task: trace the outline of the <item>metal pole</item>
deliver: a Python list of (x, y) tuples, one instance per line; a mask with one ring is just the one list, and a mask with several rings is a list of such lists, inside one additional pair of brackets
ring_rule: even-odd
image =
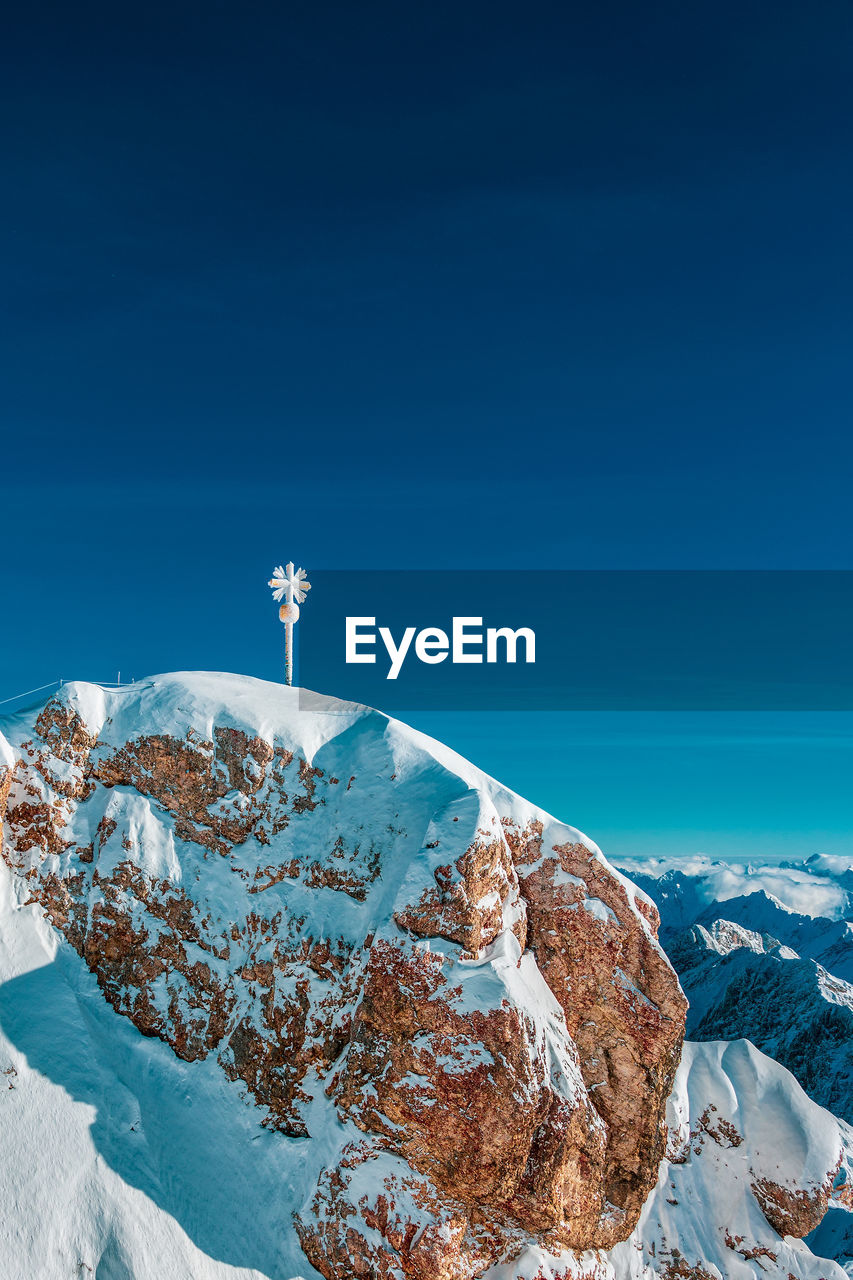
[[(292, 686), (292, 656), (293, 634), (293, 622), (288, 618), (285, 627), (285, 662), (286, 684)], [(292, 609), (293, 599), (293, 588), (289, 585), (287, 591), (287, 599), (288, 607)]]
[(285, 682), (290, 687), (293, 681), (293, 626), (299, 615), (299, 605), (305, 598), (305, 594), (312, 588), (303, 569), (296, 569), (292, 561), (288, 561), (287, 566), (277, 565), (268, 584), (273, 590), (273, 598), (278, 602), (285, 601), (281, 604), (279, 615), (285, 627)]

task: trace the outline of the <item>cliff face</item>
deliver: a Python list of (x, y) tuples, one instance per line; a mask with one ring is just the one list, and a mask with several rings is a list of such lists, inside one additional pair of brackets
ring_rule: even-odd
[[(4, 822), (6, 811), (9, 791), (11, 786), (15, 761), (14, 754), (10, 745), (4, 736), (0, 733), (0, 824)], [(0, 851), (2, 848), (2, 825), (0, 825)]]
[(111, 695), (86, 684), (66, 686), (15, 743), (2, 855), (26, 892), (84, 959), (113, 1007), (188, 1062), (214, 1056), (227, 1077), (246, 1086), (269, 1126), (297, 1138), (322, 1138), (330, 1153), (297, 1218), (296, 1228), (310, 1261), (325, 1276), (471, 1277), (535, 1244), (553, 1252), (611, 1246), (630, 1235), (657, 1177), (667, 1138), (665, 1111), (681, 1049), (686, 1002), (655, 938), (655, 908), (577, 832), (554, 821), (437, 744), (375, 712), (330, 700), (314, 711), (299, 710), (297, 692), (234, 676), (162, 677)]

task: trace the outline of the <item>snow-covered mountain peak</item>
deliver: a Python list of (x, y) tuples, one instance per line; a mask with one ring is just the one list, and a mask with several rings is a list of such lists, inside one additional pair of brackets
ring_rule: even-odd
[[(812, 1102), (783, 1068), (746, 1043), (686, 1045), (678, 1072), (685, 1000), (656, 939), (658, 897), (668, 941), (685, 926), (686, 982), (737, 972), (756, 994), (754, 966), (794, 984), (842, 1019), (852, 1014), (845, 982), (811, 957), (815, 947), (849, 949), (849, 923), (797, 912), (796, 905), (842, 910), (845, 870), (816, 868), (749, 873), (708, 864), (632, 884), (577, 830), (542, 812), (439, 743), (372, 709), (237, 676), (183, 672), (114, 691), (75, 682), (46, 704), (0, 725), (0, 812), (5, 809), (0, 884), (0, 1110), (7, 1159), (0, 1200), (17, 1205), (13, 1229), (0, 1233), (0, 1273), (49, 1280), (65, 1274), (96, 1274), (99, 1280), (341, 1280), (370, 1275), (385, 1280), (691, 1280), (842, 1280), (841, 1267), (817, 1257), (800, 1238), (838, 1240), (851, 1203), (848, 1128)], [(40, 1211), (49, 1187), (53, 1214)]]
[[(524, 1237), (575, 1248), (610, 1245), (629, 1234), (653, 1185), (666, 1143), (665, 1107), (681, 1045), (685, 1000), (654, 935), (655, 909), (578, 831), (542, 813), (440, 744), (373, 710), (242, 677), (187, 673), (153, 678), (114, 692), (76, 682), (8, 730), (14, 757), (2, 849), (22, 902), (37, 903), (93, 973), (107, 1001), (146, 1036), (162, 1039), (185, 1063), (217, 1063), (227, 1080), (246, 1090), (265, 1126), (322, 1152), (293, 1207), (304, 1251), (318, 1269), (396, 1266), (415, 1276), (436, 1266), (486, 1266)], [(396, 1205), (420, 1243), (401, 1245), (396, 1227), (378, 1230), (368, 1190)]]

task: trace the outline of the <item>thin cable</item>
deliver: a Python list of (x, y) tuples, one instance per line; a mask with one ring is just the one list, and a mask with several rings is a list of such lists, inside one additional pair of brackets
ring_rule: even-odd
[(5, 699), (0, 700), (0, 706), (28, 695), (59, 684), (59, 680), (54, 680), (36, 688), (26, 691)]

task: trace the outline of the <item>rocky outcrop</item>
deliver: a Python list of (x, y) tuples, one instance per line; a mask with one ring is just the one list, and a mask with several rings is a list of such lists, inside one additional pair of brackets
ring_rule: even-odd
[(665, 1110), (681, 1049), (686, 1001), (655, 939), (655, 908), (576, 831), (551, 820), (443, 748), (374, 712), (329, 701), (321, 710), (299, 710), (297, 692), (235, 677), (167, 677), (110, 695), (92, 686), (67, 685), (17, 741), (2, 854), (26, 890), (92, 970), (108, 1001), (145, 1035), (161, 1037), (187, 1062), (213, 1056), (262, 1108), (266, 1124), (296, 1138), (340, 1135), (296, 1220), (305, 1253), (325, 1276), (473, 1277), (535, 1243), (554, 1252), (608, 1247), (629, 1235), (656, 1180), (667, 1136)]
[(8, 797), (12, 781), (15, 762), (14, 754), (10, 745), (4, 736), (0, 733), (0, 852), (2, 852), (2, 824), (5, 819)]
[[(543, 849), (540, 832), (534, 828), (533, 839), (507, 831), (515, 852), (522, 891), (527, 908), (529, 941), (542, 974), (561, 1005), (569, 1034), (577, 1047), (584, 1081), (596, 1108), (607, 1124), (608, 1138), (603, 1195), (612, 1207), (607, 1244), (623, 1237), (655, 1183), (668, 1136), (663, 1114), (678, 1062), (686, 1004), (680, 989), (672, 983), (670, 967), (648, 929), (632, 927), (641, 901), (633, 887), (594, 857), (583, 843), (564, 842)], [(656, 924), (653, 905), (643, 903), (643, 916)]]

